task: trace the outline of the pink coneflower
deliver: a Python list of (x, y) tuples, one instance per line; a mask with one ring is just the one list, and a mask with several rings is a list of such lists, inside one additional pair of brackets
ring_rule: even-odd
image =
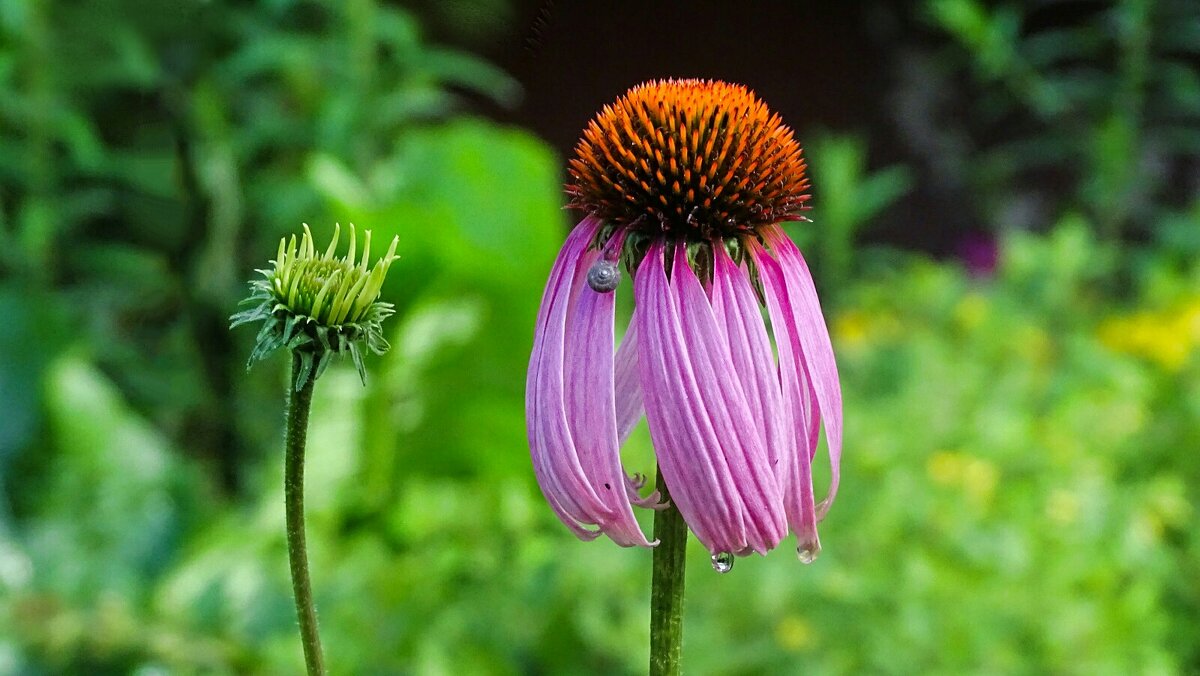
[[(639, 495), (645, 478), (626, 475), (619, 448), (644, 411), (664, 481), (687, 526), (713, 555), (714, 566), (727, 568), (732, 556), (774, 549), (791, 529), (797, 535), (800, 560), (811, 562), (820, 550), (817, 528), (837, 492), (842, 436), (841, 392), (833, 352), (811, 275), (799, 250), (777, 225), (782, 221), (799, 220), (809, 198), (801, 149), (789, 128), (745, 87), (710, 80), (667, 80), (641, 84), (601, 111), (585, 131), (571, 163), (570, 205), (588, 214), (569, 235), (550, 273), (539, 313), (527, 384), (527, 426), (536, 478), (553, 511), (582, 540), (604, 534), (622, 546), (653, 546), (634, 519), (633, 507), (660, 507), (658, 494)], [(614, 307), (621, 266), (632, 273), (635, 310), (618, 348), (614, 339)], [(815, 501), (812, 467), (822, 423), (825, 428), (832, 470), (828, 496)]]

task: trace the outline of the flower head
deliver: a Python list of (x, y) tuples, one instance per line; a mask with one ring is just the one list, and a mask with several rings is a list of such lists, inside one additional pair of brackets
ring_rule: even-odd
[(340, 237), (340, 225), (335, 225), (333, 238), (323, 254), (317, 254), (309, 225), (303, 224), (304, 232), (298, 243), (296, 236), (282, 238), (271, 270), (257, 270), (265, 279), (250, 281), (252, 293), (243, 303), (258, 303), (255, 307), (231, 316), (231, 328), (255, 321), (263, 322), (247, 367), (280, 347), (288, 347), (301, 357), (301, 370), (295, 388), (302, 388), (311, 373), (314, 379), (322, 374), (332, 356), (349, 353), (365, 384), (365, 369), (362, 359), (363, 346), (381, 355), (390, 347), (382, 334), (381, 322), (394, 312), (393, 304), (377, 301), (384, 281), (395, 254), (399, 238), (394, 238), (386, 254), (368, 267), (371, 231), (366, 231), (361, 260), (356, 260), (356, 231), (351, 223), (348, 252), (342, 257), (334, 256)]
[(735, 237), (781, 221), (802, 219), (800, 213), (808, 199), (804, 159), (790, 129), (744, 86), (705, 80), (669, 80), (645, 83), (630, 90), (614, 104), (608, 106), (589, 124), (570, 164), (573, 181), (566, 187), (573, 206), (585, 210), (605, 222), (639, 231), (707, 240), (717, 237)]
[[(798, 535), (800, 560), (812, 562), (820, 548), (816, 527), (836, 495), (841, 449), (841, 393), (833, 352), (812, 279), (802, 255), (777, 224), (799, 219), (808, 199), (804, 160), (790, 130), (745, 87), (707, 80), (665, 80), (640, 85), (603, 110), (588, 127), (571, 163), (570, 203), (587, 214), (567, 239), (552, 269), (541, 304), (527, 384), (527, 424), (536, 478), (546, 498), (560, 519), (582, 539), (604, 534), (623, 546), (652, 546), (634, 519), (632, 506), (659, 507), (659, 494), (639, 495), (644, 478), (627, 476), (620, 458), (620, 446), (644, 411), (662, 475), (686, 523), (713, 555), (717, 569), (727, 571), (733, 556), (767, 552), (777, 546), (789, 529)], [(632, 274), (636, 307), (619, 347), (614, 340), (615, 298), (621, 264)], [(817, 503), (811, 472), (821, 426), (825, 428), (832, 472), (828, 496)]]

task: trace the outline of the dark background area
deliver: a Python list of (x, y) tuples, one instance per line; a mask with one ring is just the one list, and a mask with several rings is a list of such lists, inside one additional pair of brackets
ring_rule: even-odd
[[(880, 167), (909, 156), (895, 130), (891, 101), (898, 64), (886, 48), (901, 30), (910, 34), (918, 28), (906, 15), (917, 7), (898, 3), (891, 7), (859, 3), (757, 2), (748, 4), (707, 0), (699, 2), (635, 2), (616, 4), (561, 1), (518, 3), (516, 26), (526, 27), (522, 35), (508, 35), (485, 46), (485, 52), (524, 84), (525, 96), (518, 108), (497, 117), (535, 130), (565, 156), (570, 156), (580, 131), (602, 106), (630, 87), (648, 79), (676, 77), (710, 78), (742, 83), (751, 88), (803, 136), (804, 131), (817, 128), (869, 130), (873, 159)], [(889, 213), (888, 220), (870, 235), (874, 240), (947, 253), (968, 216), (928, 217), (938, 196), (918, 191)]]
[[(512, 22), (503, 24), (501, 16), (481, 16), (473, 23), (435, 20), (430, 28), (437, 38), (477, 49), (523, 84), (524, 96), (514, 109), (484, 105), (481, 113), (534, 130), (564, 156), (570, 156), (581, 130), (602, 106), (633, 85), (648, 79), (676, 77), (712, 78), (747, 84), (801, 135), (813, 129), (862, 132), (871, 150), (871, 169), (904, 161), (920, 174), (916, 187), (863, 237), (864, 241), (918, 249), (939, 255), (955, 254), (964, 234), (989, 228), (971, 208), (965, 176), (939, 175), (935, 181), (926, 156), (934, 149), (919, 147), (920, 139), (906, 136), (900, 116), (922, 112), (896, 104), (905, 96), (903, 77), (920, 55), (930, 56), (943, 45), (922, 16), (922, 2), (832, 3), (771, 0), (746, 4), (720, 1), (611, 3), (560, 0), (556, 2), (516, 2), (511, 10)], [(1031, 29), (1093, 15), (1104, 3), (1068, 1), (1033, 13)], [(937, 102), (939, 115), (967, 114), (953, 87), (964, 85), (961, 73), (944, 81), (947, 97)], [(1004, 130), (996, 129), (992, 141), (1003, 140)]]
[[(653, 78), (692, 77), (723, 79), (748, 85), (796, 129), (802, 141), (814, 130), (860, 133), (870, 149), (871, 170), (901, 162), (916, 173), (914, 188), (860, 237), (862, 242), (913, 248), (940, 256), (960, 254), (964, 243), (999, 228), (1044, 229), (1058, 195), (1069, 193), (1087, 159), (1081, 149), (1065, 159), (1061, 150), (1031, 144), (1021, 149), (1029, 168), (1021, 178), (1022, 193), (999, 219), (972, 194), (979, 188), (966, 168), (973, 155), (1035, 136), (1048, 124), (1065, 133), (1085, 133), (1064, 119), (1030, 118), (1027, 112), (996, 105), (993, 113), (979, 114), (978, 107), (994, 108), (945, 41), (926, 2), (835, 3), (768, 1), (745, 4), (719, 1), (607, 3), (579, 1), (526, 2), (474, 12), (467, 21), (451, 5), (431, 12), (431, 31), (437, 38), (481, 52), (522, 83), (524, 94), (517, 107), (482, 106), (484, 114), (534, 130), (564, 156), (569, 156), (581, 130), (600, 107), (634, 84)], [(1033, 36), (1102, 20), (1112, 4), (1085, 0), (1040, 3), (1023, 10), (1018, 36)], [(1173, 158), (1157, 177), (1159, 191), (1184, 202), (1200, 185), (1200, 164), (1193, 157)], [(1117, 49), (1087, 51), (1063, 60), (1068, 68), (1118, 70), (1123, 66)], [(1188, 68), (1200, 67), (1195, 51), (1180, 48), (1172, 55)], [(1134, 228), (1124, 234), (1140, 241), (1147, 237), (1147, 230)], [(999, 3), (981, 3), (995, 10)]]

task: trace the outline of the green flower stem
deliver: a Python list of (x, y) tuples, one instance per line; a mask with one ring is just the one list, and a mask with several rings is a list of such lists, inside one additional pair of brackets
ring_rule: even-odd
[[(653, 534), (660, 544), (653, 550), (652, 561), (651, 616), (649, 676), (676, 676), (680, 673), (684, 590), (685, 557), (687, 538), (687, 528), (677, 508), (673, 504), (655, 512)], [(664, 502), (670, 499), (669, 492), (659, 468), (656, 485)]]
[(307, 378), (297, 390), (296, 384), (301, 372), (301, 357), (293, 351), (287, 415), (285, 470), (285, 501), (287, 537), (290, 569), (302, 644), (309, 676), (324, 676), (325, 671), (310, 580), (306, 546), (304, 516), (304, 458), (309, 415), (315, 379)]

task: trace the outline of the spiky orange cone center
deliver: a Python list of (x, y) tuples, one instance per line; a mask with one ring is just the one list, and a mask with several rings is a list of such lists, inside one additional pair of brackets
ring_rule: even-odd
[(572, 205), (613, 224), (648, 234), (665, 234), (694, 241), (737, 236), (784, 220), (799, 220), (809, 196), (802, 151), (791, 130), (746, 87), (718, 81), (693, 79), (654, 81), (633, 88), (613, 104), (605, 107), (587, 127), (570, 164), (571, 182), (566, 186)]

